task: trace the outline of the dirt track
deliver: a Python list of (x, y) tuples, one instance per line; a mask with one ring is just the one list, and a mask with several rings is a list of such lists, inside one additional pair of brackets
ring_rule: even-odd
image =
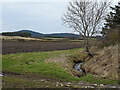
[[(51, 79), (43, 77), (39, 76), (41, 75), (33, 74), (20, 74), (8, 73), (4, 76), (3, 77), (2, 84), (3, 88), (120, 88), (120, 86), (118, 85), (114, 85), (98, 84), (92, 84), (81, 81), (75, 82), (70, 82), (59, 80), (53, 79), (55, 78)], [(18, 80), (19, 80), (17, 84), (16, 81), (6, 81), (7, 78), (14, 78)], [(32, 85), (27, 83), (31, 82), (32, 84)]]

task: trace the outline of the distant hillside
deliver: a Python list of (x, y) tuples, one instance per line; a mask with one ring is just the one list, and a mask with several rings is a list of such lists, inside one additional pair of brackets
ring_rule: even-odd
[(44, 37), (78, 37), (80, 35), (69, 33), (55, 33), (51, 34), (44, 34)]
[(27, 37), (31, 37), (31, 34), (27, 32), (5, 32), (1, 34), (0, 35), (7, 36), (16, 36)]
[(43, 37), (44, 35), (44, 34), (37, 32), (36, 32), (29, 30), (21, 30), (17, 32), (24, 32), (32, 34), (31, 35), (31, 37)]
[(32, 37), (79, 37), (79, 35), (71, 33), (57, 33), (49, 34), (45, 34), (41, 33), (28, 30), (22, 30), (17, 32), (25, 32), (30, 33)]

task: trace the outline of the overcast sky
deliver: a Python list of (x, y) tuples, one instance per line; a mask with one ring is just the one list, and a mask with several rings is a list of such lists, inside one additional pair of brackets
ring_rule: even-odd
[(62, 2), (57, 3), (59, 2), (22, 2), (24, 3), (18, 2), (19, 3), (12, 2), (14, 3), (3, 3), (2, 6), (2, 17), (3, 31), (13, 31), (21, 29), (28, 29), (36, 31), (43, 33), (48, 33), (63, 32), (67, 32), (68, 30), (68, 28), (67, 28), (62, 25), (62, 21), (61, 18), (63, 14), (65, 11), (67, 4), (68, 3)]
[(62, 33), (66, 32), (70, 32), (72, 31), (68, 28), (62, 25), (62, 21), (61, 18), (66, 10), (66, 8), (68, 4), (67, 2), (5, 2), (3, 3), (2, 4), (2, 32), (17, 31), (22, 29), (26, 30), (27, 29), (35, 31), (42, 33), (56, 33), (60, 32)]

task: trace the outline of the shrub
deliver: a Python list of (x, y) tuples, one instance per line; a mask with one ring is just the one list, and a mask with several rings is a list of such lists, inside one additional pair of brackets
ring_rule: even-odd
[(118, 44), (118, 38), (119, 36), (118, 31), (120, 29), (117, 28), (115, 29), (109, 30), (106, 35), (105, 38), (105, 43), (107, 46), (114, 45)]

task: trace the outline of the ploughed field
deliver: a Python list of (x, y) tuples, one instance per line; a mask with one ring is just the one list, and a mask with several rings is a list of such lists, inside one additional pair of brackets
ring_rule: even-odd
[(48, 42), (34, 41), (15, 41), (3, 40), (2, 43), (2, 54), (6, 55), (5, 54), (20, 53), (35, 52), (50, 51), (62, 50), (66, 50), (76, 48), (80, 48), (84, 46), (83, 43), (84, 42), (70, 42), (66, 41), (58, 42), (54, 42), (46, 41)]

